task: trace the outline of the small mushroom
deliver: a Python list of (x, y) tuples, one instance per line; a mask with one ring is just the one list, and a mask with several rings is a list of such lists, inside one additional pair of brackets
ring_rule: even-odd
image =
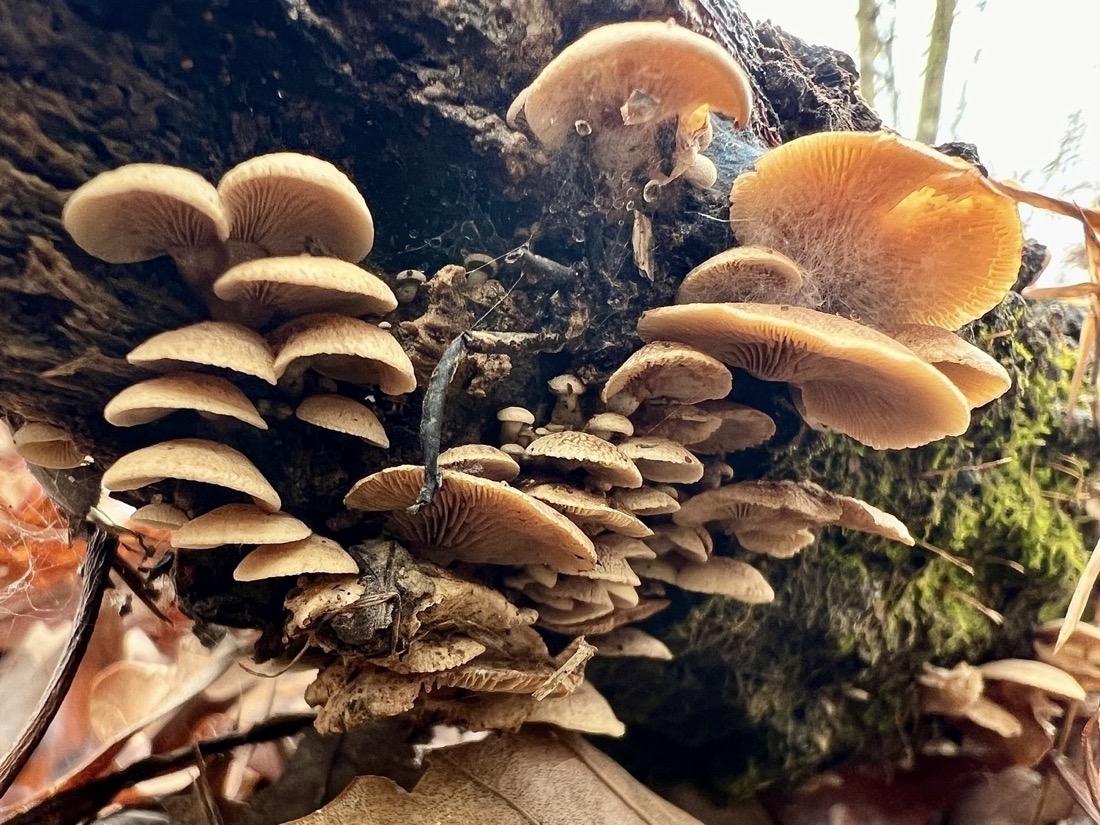
[(196, 365), (217, 367), (256, 377), (275, 385), (274, 355), (263, 337), (254, 331), (240, 324), (218, 321), (205, 321), (181, 328), (167, 331), (154, 336), (136, 347), (127, 356), (127, 362), (150, 369), (165, 371), (192, 368)]
[(665, 399), (685, 404), (726, 397), (732, 389), (732, 377), (730, 371), (716, 358), (689, 346), (669, 341), (652, 341), (631, 355), (608, 379), (601, 393), (601, 398), (611, 411), (631, 416), (643, 401), (650, 399)]
[(583, 430), (607, 441), (614, 441), (618, 438), (634, 435), (634, 427), (632, 423), (626, 416), (612, 412), (604, 412), (595, 415), (585, 423)]
[(286, 513), (270, 512), (250, 504), (230, 504), (217, 508), (178, 527), (172, 535), (171, 547), (186, 549), (210, 549), (229, 544), (277, 544), (301, 540), (309, 536), (312, 532), (306, 524)]
[(104, 418), (114, 426), (127, 427), (145, 424), (159, 419), (179, 410), (195, 410), (202, 414), (231, 417), (265, 431), (269, 427), (250, 400), (233, 384), (221, 377), (184, 372), (145, 380), (123, 390), (108, 402), (104, 409)]
[(441, 452), (438, 458), (438, 466), (442, 469), (446, 469), (464, 473), (495, 481), (511, 481), (518, 477), (520, 468), (516, 460), (504, 451), (488, 445), (473, 444), (453, 447)]
[(642, 486), (642, 476), (637, 467), (623, 452), (610, 443), (590, 434), (574, 431), (568, 431), (539, 437), (527, 447), (527, 455), (529, 460), (549, 465), (564, 471), (584, 469), (597, 485), (634, 488)]
[(691, 483), (699, 481), (704, 471), (704, 464), (682, 445), (672, 440), (648, 437), (635, 437), (623, 441), (618, 448), (634, 462), (644, 479), (657, 482), (678, 483)]
[(189, 519), (186, 513), (171, 505), (161, 502), (155, 502), (143, 506), (134, 511), (129, 518), (129, 522), (146, 527), (156, 529), (173, 530), (187, 523)]
[(79, 450), (65, 431), (57, 427), (43, 423), (34, 422), (23, 425), (13, 433), (13, 442), (16, 453), (29, 464), (55, 470), (70, 469), (80, 466), (85, 462), (86, 456)]
[(407, 269), (398, 273), (396, 277), (396, 287), (394, 291), (397, 301), (402, 305), (411, 303), (415, 300), (420, 288), (427, 280), (425, 273), (419, 270)]
[(535, 416), (529, 411), (521, 407), (512, 406), (501, 409), (497, 414), (497, 420), (501, 423), (500, 440), (502, 445), (517, 443), (522, 426), (535, 424)]
[(583, 382), (574, 375), (570, 374), (565, 374), (554, 377), (548, 383), (550, 390), (557, 398), (557, 402), (551, 416), (551, 420), (556, 423), (573, 424), (579, 424), (581, 420), (579, 405), (579, 397), (584, 393), (586, 388)]
[(233, 574), (234, 580), (242, 582), (306, 574), (346, 575), (359, 573), (358, 563), (336, 542), (323, 536), (311, 535), (298, 541), (261, 545), (249, 553), (236, 567)]
[(389, 440), (382, 423), (371, 409), (356, 400), (339, 395), (326, 393), (310, 396), (303, 400), (294, 411), (294, 415), (300, 420), (320, 427), (360, 438), (372, 445), (384, 449), (389, 447)]

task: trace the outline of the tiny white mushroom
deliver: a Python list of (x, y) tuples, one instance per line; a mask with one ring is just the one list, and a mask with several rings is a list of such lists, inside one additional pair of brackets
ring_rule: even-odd
[(421, 271), (413, 269), (407, 269), (398, 273), (396, 277), (396, 286), (394, 293), (399, 303), (404, 304), (411, 303), (416, 297), (420, 287), (427, 279), (426, 275)]
[(497, 419), (501, 424), (500, 441), (502, 445), (517, 443), (522, 429), (525, 425), (529, 426), (534, 424), (535, 418), (531, 412), (521, 407), (512, 407), (502, 408), (497, 414)]
[(553, 422), (575, 423), (579, 424), (581, 422), (578, 398), (584, 393), (586, 388), (584, 383), (573, 374), (564, 374), (551, 379), (548, 383), (550, 390), (558, 399), (551, 417)]

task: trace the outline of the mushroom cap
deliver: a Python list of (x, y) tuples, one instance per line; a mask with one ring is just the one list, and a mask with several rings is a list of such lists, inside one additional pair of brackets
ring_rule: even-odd
[(704, 468), (702, 463), (682, 445), (668, 439), (649, 437), (633, 437), (620, 443), (619, 448), (637, 467), (643, 478), (650, 481), (673, 483), (693, 483), (702, 478)]
[[(589, 32), (562, 51), (515, 100), (509, 110), (508, 119), (513, 126), (520, 110), (537, 139), (551, 150), (561, 147), (579, 120), (588, 123), (595, 132), (643, 123), (657, 124), (671, 117), (686, 117), (705, 105), (744, 126), (751, 115), (752, 95), (748, 79), (736, 61), (717, 43), (671, 22), (630, 22), (603, 26)], [(631, 112), (630, 101), (641, 98), (647, 105)]]
[(297, 541), (308, 537), (312, 531), (305, 523), (287, 513), (266, 511), (252, 504), (228, 504), (214, 509), (179, 526), (171, 536), (171, 547), (185, 549), (207, 549), (232, 544), (273, 544)]
[(690, 347), (668, 341), (653, 341), (632, 354), (608, 379), (601, 392), (601, 398), (613, 411), (628, 415), (634, 412), (641, 402), (654, 398), (666, 399), (686, 404), (725, 397), (732, 390), (732, 374), (718, 359)]
[(305, 574), (359, 574), (359, 567), (355, 560), (336, 542), (331, 539), (314, 534), (300, 540), (283, 543), (261, 545), (245, 556), (234, 570), (233, 576), (236, 581), (248, 581)]
[(535, 422), (535, 415), (523, 407), (512, 406), (503, 408), (498, 412), (496, 417), (498, 421), (533, 425)]
[(75, 468), (84, 463), (85, 455), (76, 446), (69, 435), (63, 430), (52, 425), (38, 422), (31, 422), (22, 426), (14, 432), (12, 438), (15, 451), (26, 463), (36, 466), (58, 470)]
[(185, 512), (171, 505), (160, 502), (155, 502), (143, 506), (134, 511), (128, 520), (133, 523), (157, 529), (173, 530), (187, 523), (189, 519)]
[(210, 414), (232, 417), (265, 431), (269, 427), (247, 396), (225, 378), (195, 373), (174, 373), (169, 375), (145, 380), (124, 389), (108, 402), (104, 409), (104, 417), (111, 425), (126, 427), (148, 423), (180, 410), (188, 409)]
[(546, 462), (566, 470), (582, 468), (595, 479), (619, 487), (635, 488), (642, 486), (642, 477), (636, 465), (614, 445), (593, 435), (576, 431), (565, 431), (547, 435), (536, 439), (527, 447), (526, 452), (529, 458)]
[(1019, 659), (1006, 659), (984, 663), (977, 668), (985, 680), (1005, 681), (1024, 686), (1035, 688), (1045, 693), (1082, 702), (1087, 698), (1086, 692), (1074, 678), (1060, 668), (1039, 661)]
[(75, 190), (65, 204), (62, 214), (63, 224), (77, 245), (93, 256), (114, 264), (141, 262), (167, 254), (179, 255), (187, 250), (220, 245), (229, 236), (229, 223), (215, 188), (198, 174), (189, 170), (160, 164), (136, 163), (102, 173)]
[(327, 377), (352, 383), (378, 385), (386, 395), (399, 395), (415, 391), (416, 380), (412, 363), (393, 336), (375, 325), (362, 320), (331, 313), (317, 313), (292, 320), (272, 332), (269, 338), (277, 352), (274, 362), (275, 375), (281, 379), (291, 363), (300, 358), (309, 359), (309, 365)]
[(836, 524), (844, 528), (885, 537), (911, 546), (915, 543), (906, 526), (896, 517), (859, 499), (835, 494), (828, 494), (828, 497), (836, 501), (841, 507), (841, 515)]
[(587, 421), (584, 427), (584, 431), (604, 438), (603, 432), (610, 436), (623, 436), (628, 437), (634, 434), (634, 427), (631, 421), (625, 416), (619, 413), (611, 412), (603, 412), (595, 415)]
[(475, 476), (494, 481), (511, 481), (518, 477), (520, 470), (519, 464), (507, 453), (495, 447), (479, 444), (470, 444), (453, 447), (443, 451), (438, 455), (438, 467)]
[(274, 356), (266, 341), (256, 332), (240, 324), (218, 321), (204, 321), (192, 325), (159, 333), (136, 347), (127, 356), (127, 361), (134, 365), (157, 370), (175, 370), (196, 365), (217, 367), (257, 377), (271, 384), (275, 384)]
[(726, 250), (708, 259), (688, 272), (677, 291), (675, 304), (739, 302), (782, 303), (792, 301), (797, 295), (803, 283), (802, 275), (797, 263), (779, 252), (756, 246), (743, 246)]
[(683, 565), (677, 574), (675, 584), (682, 589), (694, 592), (708, 593), (727, 596), (749, 604), (764, 604), (774, 601), (774, 591), (760, 572), (747, 563), (726, 557), (714, 556), (704, 564), (690, 563)]
[(706, 412), (699, 405), (685, 405), (655, 401), (643, 403), (634, 415), (638, 436), (668, 439), (684, 445), (693, 445), (706, 440), (720, 429), (724, 419)]
[(704, 563), (711, 557), (713, 550), (713, 540), (708, 531), (701, 525), (690, 526), (674, 524), (661, 524), (654, 529), (654, 536), (646, 542), (659, 556), (671, 551), (689, 561)]
[(305, 398), (295, 410), (295, 416), (302, 421), (327, 429), (358, 437), (377, 447), (389, 448), (389, 440), (382, 423), (374, 412), (365, 405), (353, 399), (333, 393), (323, 393)]
[(669, 606), (669, 601), (664, 599), (647, 599), (640, 601), (638, 605), (628, 608), (618, 608), (610, 614), (596, 619), (569, 623), (551, 622), (540, 616), (539, 627), (564, 635), (573, 636), (580, 634), (592, 634), (596, 635), (606, 633), (626, 624), (643, 621)]
[(574, 524), (548, 506), (505, 484), (447, 470), (442, 471), (442, 484), (433, 501), (414, 514), (406, 511), (416, 500), (424, 479), (424, 467), (405, 465), (383, 470), (357, 481), (344, 499), (350, 509), (391, 512), (394, 531), (417, 549), (444, 563), (455, 560), (477, 563), (518, 565), (545, 564), (562, 572), (580, 572), (592, 568), (597, 560), (593, 544)]
[(270, 511), (278, 511), (282, 505), (279, 495), (247, 457), (231, 447), (207, 440), (186, 438), (168, 441), (136, 450), (121, 457), (102, 476), (102, 486), (111, 492), (133, 490), (170, 478), (207, 483), (232, 489), (251, 496), (258, 505)]
[(890, 330), (890, 335), (921, 358), (943, 372), (965, 396), (971, 408), (982, 406), (1000, 397), (1011, 387), (1011, 379), (1006, 369), (991, 356), (967, 342), (954, 333), (939, 327), (918, 325), (907, 325)]
[(774, 531), (762, 528), (743, 527), (736, 529), (737, 542), (743, 549), (780, 559), (792, 558), (815, 541), (816, 535), (808, 528), (800, 528), (792, 532)]
[(610, 504), (604, 495), (578, 489), (567, 484), (555, 483), (541, 483), (524, 488), (524, 492), (542, 501), (568, 517), (583, 528), (601, 528), (624, 535), (637, 538), (652, 535), (652, 530), (631, 513), (620, 510)]
[(674, 513), (680, 509), (680, 504), (676, 499), (664, 492), (648, 486), (634, 489), (624, 489), (616, 490), (611, 499), (617, 508), (629, 511), (639, 516), (650, 516)]
[(262, 248), (265, 257), (298, 254), (306, 250), (310, 241), (318, 242), (326, 253), (349, 262), (359, 262), (370, 252), (375, 237), (372, 216), (360, 192), (346, 175), (329, 162), (304, 154), (284, 152), (259, 156), (238, 164), (221, 177), (217, 190), (229, 219), (231, 238)]
[(598, 648), (598, 656), (611, 657), (630, 657), (647, 658), (668, 661), (673, 659), (673, 654), (664, 642), (637, 628), (631, 627), (622, 627), (600, 636), (592, 636), (587, 639)]
[(297, 255), (284, 257), (262, 258), (238, 264), (221, 275), (213, 285), (214, 294), (223, 300), (261, 304), (286, 315), (299, 315), (320, 312), (333, 312), (351, 316), (384, 315), (396, 309), (397, 300), (392, 290), (382, 279), (356, 265), (337, 258), (331, 258)]
[(690, 445), (693, 453), (706, 455), (721, 455), (758, 446), (768, 441), (774, 436), (776, 429), (774, 421), (766, 413), (747, 406), (725, 401), (712, 401), (699, 404), (698, 408), (704, 413), (718, 418), (721, 423), (715, 432), (705, 439)]
[(1002, 300), (1019, 275), (1023, 242), (1022, 227), (1015, 201), (994, 189), (974, 165), (888, 133), (827, 132), (800, 137), (769, 151), (757, 161), (755, 171), (737, 177), (731, 193), (731, 223), (740, 242), (773, 248), (799, 263), (806, 283), (800, 303), (847, 315), (879, 328), (906, 324), (926, 324), (955, 329), (985, 313)]
[(643, 339), (678, 339), (765, 380), (787, 382), (797, 389), (800, 412), (812, 427), (844, 433), (875, 449), (914, 447), (966, 431), (970, 421), (969, 404), (945, 375), (888, 336), (844, 318), (800, 307), (745, 303), (741, 304), (690, 304), (649, 310), (639, 319), (638, 332)]
[(626, 726), (615, 714), (607, 700), (588, 681), (584, 681), (571, 693), (564, 696), (549, 697), (536, 703), (525, 722), (548, 724), (567, 730), (577, 731), (592, 735), (604, 735), (618, 738), (625, 734)]
[(688, 526), (704, 525), (716, 521), (721, 522), (738, 534), (743, 527), (775, 533), (790, 533), (809, 527), (835, 523), (841, 517), (843, 510), (841, 504), (831, 498), (816, 484), (787, 481), (758, 481), (738, 482), (702, 492), (681, 503), (680, 510), (672, 515), (676, 524)]

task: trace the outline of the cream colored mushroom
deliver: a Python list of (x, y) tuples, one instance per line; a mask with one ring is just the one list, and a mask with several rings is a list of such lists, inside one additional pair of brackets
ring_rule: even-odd
[(265, 431), (269, 427), (250, 400), (233, 384), (221, 377), (184, 372), (146, 380), (124, 389), (108, 402), (104, 409), (104, 418), (113, 425), (124, 427), (136, 426), (157, 420), (179, 410), (194, 410), (203, 414), (231, 417)]
[(13, 443), (16, 453), (29, 464), (50, 469), (70, 469), (80, 466), (85, 462), (86, 456), (79, 450), (65, 431), (55, 426), (37, 422), (31, 422), (20, 427), (13, 434)]
[(127, 361), (134, 365), (157, 370), (174, 370), (192, 368), (196, 365), (217, 367), (256, 377), (274, 385), (276, 381), (273, 353), (265, 340), (256, 332), (240, 324), (217, 321), (204, 321), (185, 327), (164, 332), (154, 336), (133, 349), (127, 356)]
[(514, 458), (504, 451), (488, 445), (471, 444), (453, 447), (441, 452), (438, 458), (438, 468), (460, 472), (494, 481), (511, 481), (518, 477), (521, 468)]
[(637, 467), (623, 452), (613, 445), (591, 434), (574, 431), (567, 431), (562, 433), (549, 434), (535, 440), (527, 448), (527, 455), (530, 460), (545, 463), (565, 471), (581, 468), (597, 482), (611, 486), (633, 488), (642, 486), (642, 477)]
[(389, 448), (389, 440), (382, 423), (371, 409), (356, 400), (335, 394), (320, 394), (307, 397), (299, 404), (294, 413), (297, 418), (309, 424), (360, 438), (372, 445), (383, 448)]
[(278, 544), (302, 540), (311, 535), (312, 531), (306, 524), (286, 513), (270, 512), (250, 504), (229, 504), (217, 508), (179, 526), (171, 536), (171, 547), (186, 549), (210, 549), (229, 544)]
[(261, 545), (249, 553), (235, 568), (233, 576), (236, 581), (249, 581), (307, 574), (321, 574), (336, 575), (357, 574), (359, 569), (355, 559), (333, 540), (317, 535), (311, 535), (306, 538), (292, 542)]
[(732, 390), (732, 377), (729, 371), (718, 359), (690, 347), (668, 341), (653, 341), (632, 354), (608, 379), (601, 393), (601, 398), (611, 411), (630, 416), (643, 401), (650, 399), (664, 399), (686, 404), (725, 397)]

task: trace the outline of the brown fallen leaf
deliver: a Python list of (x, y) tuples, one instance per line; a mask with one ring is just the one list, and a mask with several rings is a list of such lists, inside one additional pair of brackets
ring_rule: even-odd
[(519, 734), (493, 735), (482, 741), (432, 753), (428, 758), (429, 767), (411, 794), (387, 778), (370, 776), (357, 778), (340, 796), (320, 810), (294, 822), (300, 825), (342, 825), (351, 821), (363, 825), (431, 825), (476, 822), (480, 825), (576, 825), (580, 823), (613, 823), (617, 825), (702, 825), (699, 821), (647, 789), (610, 758), (575, 735), (527, 729)]

